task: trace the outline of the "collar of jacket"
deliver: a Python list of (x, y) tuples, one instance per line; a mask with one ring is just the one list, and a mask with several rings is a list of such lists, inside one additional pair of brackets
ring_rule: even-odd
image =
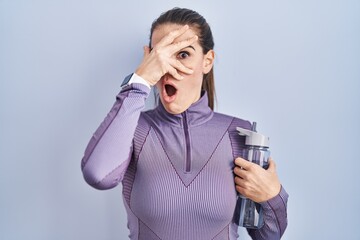
[(165, 121), (173, 125), (179, 126), (183, 126), (183, 120), (186, 116), (187, 124), (190, 126), (195, 126), (200, 125), (206, 122), (211, 119), (214, 113), (208, 105), (208, 99), (206, 91), (202, 91), (200, 99), (196, 102), (191, 105), (185, 112), (178, 114), (174, 114), (168, 113), (160, 101), (158, 107), (154, 110), (158, 113), (157, 115)]

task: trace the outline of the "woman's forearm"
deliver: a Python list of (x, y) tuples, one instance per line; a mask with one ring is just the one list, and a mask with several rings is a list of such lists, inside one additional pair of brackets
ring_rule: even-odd
[(144, 85), (138, 83), (134, 83), (122, 89), (120, 93), (116, 96), (116, 101), (111, 110), (93, 135), (85, 151), (81, 164), (81, 168), (85, 179), (88, 184), (98, 189), (109, 189), (116, 186), (122, 179), (131, 158), (132, 150), (132, 143), (140, 112), (144, 109), (146, 97), (149, 95), (150, 89)]
[(280, 193), (272, 199), (263, 203), (262, 203), (264, 218), (264, 224), (262, 228), (255, 230), (250, 228), (248, 231), (253, 240), (279, 240), (282, 236), (287, 226), (287, 205), (288, 195), (283, 187), (281, 187)]

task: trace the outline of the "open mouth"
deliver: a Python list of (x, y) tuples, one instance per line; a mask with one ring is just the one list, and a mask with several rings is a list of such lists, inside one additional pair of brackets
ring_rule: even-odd
[(177, 88), (171, 84), (164, 84), (163, 87), (162, 94), (162, 98), (165, 103), (170, 103), (174, 101), (175, 101), (177, 94)]
[(171, 97), (175, 95), (177, 91), (177, 90), (174, 86), (167, 84), (165, 84), (165, 89), (167, 96)]

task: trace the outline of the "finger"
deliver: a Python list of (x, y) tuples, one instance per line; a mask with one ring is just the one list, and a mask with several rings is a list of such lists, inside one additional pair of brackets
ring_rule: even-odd
[(184, 48), (189, 46), (198, 40), (198, 36), (196, 35), (194, 35), (194, 36), (183, 41), (178, 42), (170, 45), (166, 48), (168, 48), (170, 53), (173, 54)]
[(171, 67), (170, 68), (168, 71), (168, 73), (174, 77), (174, 78), (178, 80), (182, 80), (184, 77), (179, 74), (175, 68)]
[(234, 179), (235, 184), (240, 186), (244, 188), (245, 188), (245, 183), (244, 179), (243, 179), (239, 177), (237, 175)]
[(239, 177), (243, 179), (247, 179), (247, 174), (246, 170), (245, 170), (240, 167), (235, 167), (234, 170), (234, 174)]
[(240, 167), (246, 170), (248, 170), (250, 167), (251, 169), (252, 163), (240, 157), (239, 157), (235, 159), (235, 164)]
[(242, 195), (246, 197), (247, 197), (247, 190), (243, 187), (239, 185), (236, 185), (235, 187), (238, 192)]
[(189, 26), (188, 25), (184, 25), (184, 26), (174, 31), (169, 32), (166, 36), (161, 39), (157, 45), (157, 47), (159, 47), (166, 46), (170, 44), (178, 37), (185, 33), (189, 28)]
[(185, 66), (178, 60), (173, 59), (171, 60), (170, 61), (171, 66), (172, 66), (176, 69), (184, 73), (188, 74), (192, 74), (193, 72), (193, 70)]
[(143, 51), (144, 49), (144, 57), (148, 56), (150, 53), (150, 48), (148, 46), (144, 46)]
[(276, 165), (274, 161), (273, 161), (271, 157), (269, 160), (269, 166), (267, 170), (270, 171), (274, 172), (275, 170), (276, 172)]

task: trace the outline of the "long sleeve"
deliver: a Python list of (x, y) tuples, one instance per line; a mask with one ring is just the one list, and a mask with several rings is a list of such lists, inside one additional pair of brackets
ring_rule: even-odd
[(261, 203), (263, 208), (264, 220), (264, 224), (262, 228), (256, 230), (252, 229), (248, 229), (249, 235), (255, 240), (279, 240), (285, 231), (287, 224), (287, 205), (288, 195), (283, 187), (281, 187), (280, 193), (273, 198), (265, 202)]
[(88, 184), (97, 189), (109, 189), (114, 187), (122, 180), (131, 158), (132, 150), (132, 142), (141, 111), (144, 109), (146, 99), (150, 93), (150, 89), (145, 85), (137, 83), (133, 83), (123, 88), (117, 96), (116, 101), (111, 110), (93, 135), (85, 151), (84, 157), (81, 162), (81, 167), (84, 178)]

